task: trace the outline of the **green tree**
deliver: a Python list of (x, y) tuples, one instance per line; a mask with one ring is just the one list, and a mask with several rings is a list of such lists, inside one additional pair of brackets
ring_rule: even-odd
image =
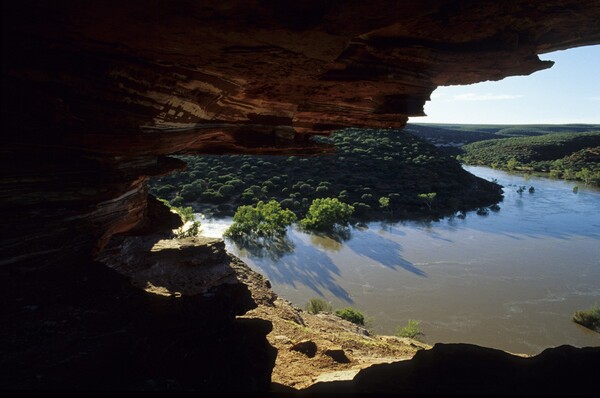
[(349, 222), (351, 216), (354, 210), (354, 207), (345, 203), (341, 202), (336, 198), (316, 198), (311, 204), (305, 217), (300, 222), (300, 226), (308, 230), (325, 231), (330, 231), (339, 226), (346, 226)]
[(240, 206), (237, 210), (233, 218), (233, 224), (225, 231), (224, 236), (235, 238), (242, 237), (272, 237), (278, 235), (284, 235), (288, 226), (297, 220), (294, 213), (288, 209), (282, 209), (279, 203), (274, 200), (267, 202), (260, 201), (254, 206), (250, 205)]
[(429, 193), (424, 193), (418, 194), (418, 198), (422, 201), (427, 205), (429, 210), (431, 210), (432, 204), (437, 196), (437, 193), (433, 192)]
[(335, 311), (335, 314), (341, 318), (356, 324), (360, 325), (364, 325), (364, 320), (365, 322), (364, 316), (361, 312), (356, 309), (352, 307), (346, 307), (346, 308)]
[(379, 204), (382, 209), (388, 209), (390, 205), (390, 199), (387, 197), (380, 197), (379, 200)]
[(585, 184), (589, 184), (591, 180), (592, 176), (592, 174), (591, 170), (587, 168), (584, 168), (577, 172), (576, 171), (575, 177), (578, 179), (582, 180)]
[(309, 300), (309, 301), (306, 305), (306, 311), (312, 314), (317, 314), (321, 312), (331, 312), (332, 310), (332, 305), (324, 300), (319, 298), (313, 298)]
[(600, 306), (596, 305), (588, 310), (580, 310), (575, 312), (572, 319), (575, 322), (595, 331), (600, 332)]
[(514, 158), (510, 158), (507, 162), (506, 166), (508, 170), (514, 170), (520, 166), (520, 163)]
[(406, 326), (402, 327), (398, 327), (396, 331), (396, 335), (400, 337), (405, 337), (407, 338), (416, 339), (424, 334), (420, 330), (419, 326), (420, 322), (418, 321), (409, 319)]

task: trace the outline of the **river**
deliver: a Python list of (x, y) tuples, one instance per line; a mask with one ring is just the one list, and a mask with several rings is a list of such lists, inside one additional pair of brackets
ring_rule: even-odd
[[(377, 334), (393, 334), (398, 326), (405, 326), (409, 319), (419, 320), (425, 343), (448, 342), (472, 343), (516, 353), (537, 354), (546, 348), (567, 344), (579, 347), (600, 345), (600, 335), (571, 321), (574, 311), (600, 305), (600, 191), (579, 183), (513, 174), (483, 167), (464, 166), (466, 170), (488, 180), (496, 179), (504, 188), (504, 198), (498, 211), (482, 216), (470, 211), (464, 218), (448, 217), (436, 222), (369, 223), (366, 228), (352, 228), (349, 239), (341, 243), (329, 238), (304, 233), (292, 227), (288, 231), (289, 244), (269, 253), (251, 253), (226, 240), (227, 249), (270, 280), (277, 294), (302, 308), (310, 298), (319, 297), (331, 302), (334, 308), (355, 307), (365, 314), (371, 329)], [(203, 235), (220, 236), (232, 219), (202, 220)], [(536, 191), (517, 193), (517, 187), (523, 185)], [(572, 192), (575, 185), (579, 186), (578, 192)]]

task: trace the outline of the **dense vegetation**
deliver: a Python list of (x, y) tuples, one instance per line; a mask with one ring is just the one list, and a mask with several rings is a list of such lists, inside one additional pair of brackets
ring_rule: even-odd
[(548, 173), (550, 177), (581, 181), (587, 184), (600, 185), (600, 126), (594, 125), (536, 125), (514, 126), (482, 125), (408, 125), (407, 131), (431, 142), (448, 154), (456, 155), (458, 160), (467, 164), (488, 166), (513, 171)]
[[(412, 218), (421, 216), (434, 217), (493, 204), (501, 199), (500, 187), (464, 171), (455, 159), (440, 155), (435, 146), (405, 132), (390, 130), (371, 130), (347, 129), (317, 140), (335, 145), (336, 154), (316, 157), (238, 155), (190, 156), (181, 157), (189, 164), (187, 170), (150, 181), (150, 191), (157, 196), (169, 200), (173, 206), (191, 206), (197, 211), (219, 216), (232, 216), (239, 206), (274, 200), (280, 203), (281, 207), (295, 213), (300, 220), (306, 215), (314, 199), (332, 198), (353, 207), (353, 219), (363, 220)], [(420, 199), (419, 194), (436, 193), (435, 200), (429, 203)]]
[(600, 131), (588, 133), (570, 133), (548, 134), (536, 136), (490, 140), (473, 143), (463, 146), (464, 154), (459, 155), (458, 159), (468, 164), (483, 165), (510, 170), (545, 172), (559, 178), (582, 180), (586, 183), (600, 184)]

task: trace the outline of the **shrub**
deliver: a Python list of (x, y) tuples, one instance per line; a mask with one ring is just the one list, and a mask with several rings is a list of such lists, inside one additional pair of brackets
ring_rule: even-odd
[(356, 324), (360, 325), (364, 325), (364, 315), (359, 311), (351, 307), (347, 307), (340, 310), (336, 310), (334, 314), (341, 318)]
[(367, 204), (360, 202), (356, 202), (352, 204), (355, 210), (354, 214), (357, 216), (362, 217), (366, 216), (371, 209), (371, 206)]
[(600, 306), (596, 305), (589, 310), (580, 310), (575, 312), (573, 316), (573, 321), (595, 331), (600, 332)]
[(323, 194), (323, 195), (327, 193), (329, 189), (328, 188), (327, 186), (321, 185), (316, 188), (316, 193), (319, 194)]
[(159, 187), (156, 191), (158, 196), (163, 197), (169, 196), (174, 190), (175, 192), (175, 187), (172, 185), (164, 185), (166, 186)]
[(431, 211), (432, 204), (434, 200), (435, 200), (437, 196), (437, 192), (432, 192), (428, 193), (424, 193), (418, 194), (418, 198), (426, 204)]
[(233, 224), (225, 231), (224, 235), (233, 238), (246, 236), (255, 237), (272, 237), (276, 235), (284, 235), (288, 226), (297, 220), (295, 214), (291, 211), (287, 209), (282, 209), (279, 203), (274, 200), (267, 202), (260, 201), (254, 206), (250, 205), (240, 206), (237, 210), (233, 218)]
[(309, 300), (309, 301), (306, 305), (306, 311), (312, 314), (317, 314), (321, 312), (332, 312), (332, 305), (322, 299), (318, 298), (313, 298)]
[(352, 206), (345, 203), (341, 202), (336, 198), (318, 198), (313, 200), (305, 217), (300, 222), (301, 227), (309, 230), (326, 231), (332, 230), (337, 226), (346, 226), (354, 210)]
[(379, 200), (379, 204), (382, 209), (387, 209), (390, 205), (390, 199), (387, 197), (380, 197)]
[(223, 196), (226, 197), (228, 197), (235, 193), (236, 190), (234, 186), (232, 185), (227, 185), (227, 184), (222, 186), (218, 189), (218, 193)]
[(414, 339), (416, 339), (424, 334), (420, 330), (419, 326), (420, 322), (416, 320), (411, 320), (409, 319), (406, 326), (402, 327), (398, 327), (396, 331), (396, 336)]
[(183, 205), (184, 201), (182, 197), (178, 195), (176, 195), (170, 202), (171, 205), (174, 206), (179, 206)]

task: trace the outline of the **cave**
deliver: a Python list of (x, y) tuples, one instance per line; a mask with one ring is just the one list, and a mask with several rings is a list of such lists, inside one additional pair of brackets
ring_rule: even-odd
[[(177, 219), (148, 193), (147, 179), (186, 168), (185, 163), (169, 155), (235, 154), (327, 156), (333, 149), (310, 138), (348, 127), (402, 129), (409, 117), (423, 115), (423, 106), (437, 86), (467, 84), (532, 73), (552, 67), (553, 61), (541, 61), (537, 54), (600, 43), (600, 4), (597, 0), (501, 1), (445, 0), (344, 2), (322, 1), (228, 0), (212, 1), (174, 0), (81, 2), (68, 0), (26, 0), (2, 2), (2, 167), (1, 186), (2, 244), (0, 248), (2, 306), (0, 388), (4, 390), (171, 390), (273, 392), (270, 374), (277, 354), (265, 338), (272, 326), (264, 320), (236, 318), (257, 305), (236, 264), (199, 287), (179, 296), (151, 294), (105, 264), (115, 247), (134, 238), (143, 246), (179, 224)], [(310, 396), (328, 393), (390, 392), (419, 393), (517, 393), (594, 394), (600, 359), (600, 347), (558, 347), (526, 361), (488, 348), (457, 344), (438, 346), (408, 362), (370, 368), (351, 381), (321, 383), (305, 391), (285, 391)], [(165, 248), (160, 256), (198, 254), (211, 265), (231, 262), (217, 241), (207, 253), (195, 247)]]

